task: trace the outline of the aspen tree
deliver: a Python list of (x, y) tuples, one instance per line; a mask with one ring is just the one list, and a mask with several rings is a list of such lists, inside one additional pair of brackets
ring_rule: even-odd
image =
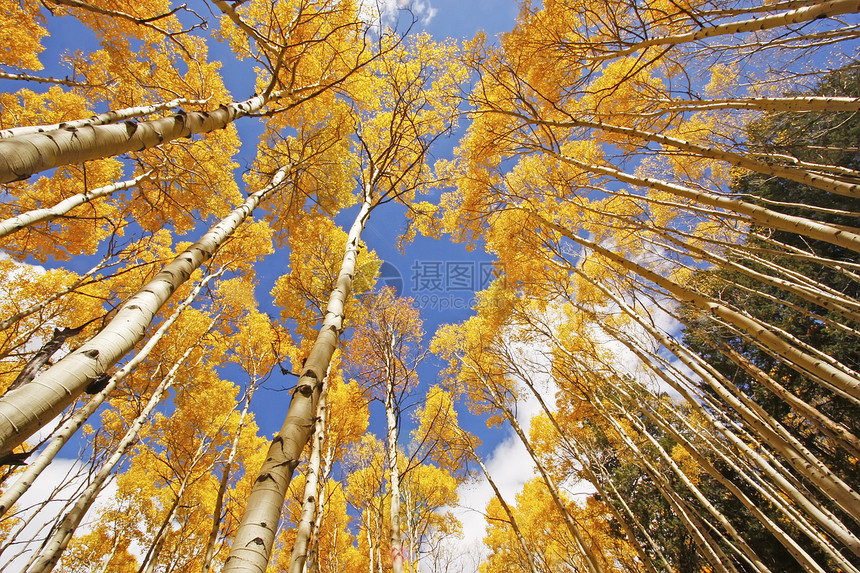
[(184, 282), (198, 266), (213, 256), (220, 246), (253, 211), (260, 201), (279, 190), (288, 167), (277, 172), (270, 185), (250, 195), (245, 202), (160, 272), (154, 279), (127, 302), (107, 327), (85, 345), (77, 349), (40, 376), (38, 386), (28, 385), (0, 399), (0, 438), (3, 444), (1, 452), (9, 452), (36, 430), (58, 414), (94, 380), (119, 359), (145, 334), (146, 328), (158, 310), (167, 300), (176, 288)]
[(379, 89), (382, 96), (358, 102), (364, 107), (357, 112), (364, 115), (356, 138), (359, 152), (360, 208), (349, 231), (336, 283), (329, 296), (322, 324), (303, 366), (282, 427), (272, 443), (234, 541), (225, 571), (263, 570), (268, 562), (274, 542), (279, 513), (290, 480), (311, 433), (322, 382), (343, 331), (346, 307), (352, 290), (361, 233), (372, 210), (381, 204), (397, 200), (407, 205), (417, 192), (425, 188), (430, 182), (427, 152), (431, 143), (452, 126), (455, 110), (451, 101), (433, 99), (432, 93), (443, 93), (462, 80), (463, 70), (452, 63), (453, 47), (434, 43), (424, 36), (402, 47), (396, 38), (385, 36), (383, 41), (394, 46), (374, 62), (366, 81)]

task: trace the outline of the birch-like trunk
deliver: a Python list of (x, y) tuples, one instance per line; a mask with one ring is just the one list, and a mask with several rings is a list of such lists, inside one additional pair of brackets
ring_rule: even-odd
[(89, 125), (103, 125), (116, 123), (137, 117), (149, 115), (157, 111), (174, 108), (184, 104), (199, 105), (205, 104), (207, 100), (191, 100), (184, 98), (178, 98), (171, 101), (145, 106), (140, 106), (110, 111), (84, 119), (73, 120), (59, 124), (35, 126), (24, 126), (0, 130), (0, 139), (4, 139), (29, 134), (50, 132), (61, 129), (80, 128)]
[(292, 551), (288, 573), (300, 573), (304, 570), (308, 556), (310, 538), (316, 534), (315, 527), (317, 514), (321, 515), (324, 510), (322, 506), (317, 504), (318, 491), (320, 487), (321, 452), (326, 430), (326, 400), (328, 389), (328, 373), (323, 382), (318, 403), (311, 452), (306, 473), (306, 480), (303, 495), (304, 500), (300, 517), (296, 530), (296, 537)]
[(638, 177), (611, 167), (587, 163), (549, 150), (543, 150), (559, 160), (576, 166), (586, 171), (609, 176), (626, 183), (637, 186), (666, 192), (705, 205), (725, 210), (727, 217), (741, 215), (749, 218), (749, 221), (774, 229), (807, 236), (811, 238), (839, 246), (860, 253), (860, 234), (852, 232), (843, 227), (838, 227), (810, 219), (783, 213), (744, 201), (701, 191), (673, 183), (649, 177)]
[(177, 361), (155, 389), (145, 407), (135, 419), (117, 446), (113, 454), (99, 469), (85, 490), (62, 520), (30, 569), (28, 573), (48, 573), (56, 566), (73, 535), (105, 483), (127, 451), (136, 441), (140, 430), (151, 412), (160, 402), (165, 391), (173, 385), (178, 371), (197, 345), (191, 345), (185, 352), (181, 358)]
[(387, 370), (388, 378), (386, 382), (385, 401), (385, 406), (387, 425), (387, 457), (390, 492), (390, 548), (392, 569), (393, 573), (403, 573), (404, 566), (403, 543), (400, 522), (401, 495), (400, 490), (400, 474), (398, 464), (397, 439), (398, 431), (395, 401), (395, 370), (392, 366), (394, 358), (393, 339), (387, 347), (388, 354), (387, 359), (388, 365)]
[(110, 323), (89, 341), (59, 361), (29, 384), (0, 397), (0, 456), (4, 456), (69, 406), (93, 381), (99, 378), (141, 340), (157, 312), (179, 286), (184, 283), (199, 266), (214, 255), (217, 250), (250, 215), (259, 203), (275, 192), (283, 181), (288, 168), (284, 167), (277, 172), (269, 186), (249, 196), (244, 203), (206, 233), (203, 237), (173, 260), (121, 307)]
[(260, 110), (269, 101), (282, 95), (278, 93), (267, 98), (258, 95), (242, 102), (236, 102), (205, 112), (181, 112), (169, 117), (140, 122), (126, 121), (118, 124), (98, 125), (89, 124), (79, 127), (70, 127), (42, 133), (27, 134), (0, 140), (0, 184), (26, 179), (36, 173), (64, 165), (77, 164), (96, 159), (116, 156), (133, 151), (139, 151), (150, 148), (181, 138), (222, 129), (238, 118)]
[(53, 220), (64, 215), (74, 208), (95, 199), (108, 196), (117, 191), (128, 189), (135, 186), (142, 181), (151, 178), (152, 170), (132, 179), (107, 185), (90, 191), (86, 191), (67, 198), (50, 207), (32, 210), (10, 218), (0, 222), (0, 238), (4, 237), (40, 222)]
[(526, 435), (515, 416), (494, 387), (492, 382), (487, 380), (472, 367), (473, 371), (484, 387), (491, 395), (495, 404), (501, 411), (512, 427), (529, 454), (542, 477), (557, 508), (563, 517), (566, 526), (576, 542), (578, 553), (582, 556), (589, 573), (604, 573), (602, 565), (595, 555), (590, 546), (583, 537), (579, 527), (564, 505), (555, 482), (544, 468)]
[(222, 471), (213, 511), (212, 525), (208, 538), (203, 560), (202, 573), (209, 573), (215, 553), (215, 548), (222, 520), (221, 516), (225, 494), (228, 486), (230, 473), (236, 456), (241, 435), (249, 409), (250, 403), (256, 388), (256, 381), (252, 381), (249, 387), (231, 445), (231, 449)]
[(292, 475), (299, 462), (303, 448), (310, 438), (323, 379), (328, 369), (343, 329), (345, 307), (352, 288), (360, 236), (373, 205), (368, 194), (348, 234), (343, 261), (335, 287), (330, 295), (324, 320), (314, 345), (306, 361), (291, 400), (283, 426), (270, 445), (267, 456), (253, 487), (223, 571), (227, 573), (249, 572), (264, 573), (274, 544), (280, 513)]
[(662, 99), (657, 101), (660, 109), (673, 112), (692, 111), (702, 111), (728, 109), (737, 110), (753, 110), (775, 112), (793, 112), (797, 113), (808, 112), (840, 111), (853, 112), (860, 111), (860, 98), (850, 97), (799, 96), (797, 97), (778, 97), (772, 98), (766, 97), (684, 100)]
[[(675, 390), (681, 394), (694, 409), (707, 420), (745, 456), (754, 461), (761, 471), (775, 483), (782, 493), (777, 495), (774, 502), (776, 506), (783, 506), (778, 498), (782, 495), (787, 496), (826, 532), (856, 555), (860, 555), (860, 540), (843, 523), (827, 510), (815, 503), (790, 480), (775, 468), (745, 441), (727, 429), (714, 418), (686, 388), (671, 377), (666, 375), (661, 368), (654, 368), (655, 373)], [(719, 392), (722, 385), (693, 358), (693, 354), (657, 329), (624, 301), (601, 284), (578, 269), (571, 269), (602, 292), (658, 342), (676, 356), (708, 385)], [(625, 341), (624, 337), (616, 337), (640, 357), (644, 356), (636, 350), (636, 346)], [(750, 418), (751, 422), (760, 427), (762, 422), (756, 418)], [(793, 466), (804, 468), (802, 463)], [(696, 383), (691, 382), (691, 387), (696, 387)], [(702, 399), (708, 395), (702, 394)]]
[(29, 488), (34, 481), (51, 462), (60, 450), (104, 401), (122, 380), (144, 360), (180, 315), (196, 298), (207, 283), (221, 275), (221, 271), (207, 276), (199, 282), (183, 302), (179, 304), (169, 318), (163, 322), (137, 354), (108, 380), (106, 385), (83, 406), (70, 417), (36, 459), (30, 463), (12, 486), (7, 489), (0, 497), (0, 516), (10, 509)]
[[(860, 197), (860, 184), (846, 182), (832, 177), (811, 172), (786, 165), (769, 163), (741, 154), (700, 145), (687, 141), (630, 127), (613, 125), (598, 121), (573, 120), (568, 122), (548, 123), (562, 127), (583, 127), (631, 137), (635, 139), (657, 143), (663, 146), (677, 149), (683, 152), (692, 154), (697, 157), (710, 158), (726, 162), (732, 165), (767, 175), (784, 178), (812, 187), (833, 193), (850, 197)], [(849, 0), (855, 4), (860, 4), (860, 0)], [(528, 117), (520, 116), (527, 121)]]
[(825, 18), (856, 12), (860, 9), (860, 0), (832, 0), (823, 2), (815, 2), (810, 5), (759, 18), (755, 18), (711, 26), (700, 26), (694, 31), (672, 35), (658, 36), (641, 41), (619, 50), (610, 50), (606, 56), (595, 58), (597, 60), (622, 57), (650, 47), (659, 46), (673, 46), (719, 36), (744, 33), (752, 33), (784, 26), (812, 21), (816, 19)]
[[(319, 558), (320, 536), (318, 533), (321, 529), (324, 511), (318, 511), (315, 519), (314, 530), (318, 534), (312, 536), (308, 550), (308, 558), (302, 573), (319, 573)], [(328, 480), (331, 474), (334, 454), (331, 442), (329, 442), (320, 472), (321, 480), (318, 496), (318, 504), (320, 508), (325, 508), (327, 494)], [(335, 540), (332, 545), (336, 547), (336, 540), (338, 532), (336, 527), (333, 533)]]
[[(537, 400), (545, 414), (555, 429), (558, 436), (575, 458), (589, 482), (594, 486), (598, 494), (603, 498), (618, 522), (622, 527), (627, 535), (628, 541), (634, 548), (642, 563), (650, 573), (657, 573), (651, 558), (647, 555), (634, 533), (631, 526), (610, 500), (611, 496), (625, 509), (627, 514), (635, 523), (661, 561), (666, 570), (671, 569), (658, 545), (654, 541), (647, 530), (635, 517), (624, 498), (613, 488), (613, 496), (608, 495), (593, 468), (587, 453), (580, 447), (578, 442), (574, 443), (575, 438), (566, 434), (560, 426), (555, 416), (534, 384), (528, 376), (521, 376), (522, 380)], [(571, 355), (563, 346), (559, 345), (558, 350), (565, 353)]]
[(534, 557), (520, 529), (512, 510), (505, 500), (487, 468), (470, 444), (469, 449), (473, 459), (477, 462), (493, 491), (496, 498), (499, 502), (508, 518), (511, 527), (528, 564), (530, 573), (539, 573), (539, 570), (535, 562)]

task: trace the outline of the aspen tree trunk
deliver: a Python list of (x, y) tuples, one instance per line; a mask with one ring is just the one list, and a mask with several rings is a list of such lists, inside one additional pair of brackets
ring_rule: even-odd
[(101, 566), (96, 573), (108, 573), (108, 568), (112, 559), (115, 555), (118, 548), (120, 539), (120, 535), (118, 531), (114, 531), (114, 541), (112, 545), (110, 553), (102, 558), (101, 562)]
[[(683, 140), (624, 126), (618, 126), (598, 121), (577, 120), (566, 122), (543, 122), (539, 120), (530, 120), (524, 116), (518, 116), (525, 120), (540, 123), (547, 123), (564, 127), (583, 127), (628, 136), (646, 141), (653, 142), (701, 157), (714, 159), (755, 172), (787, 179), (812, 187), (833, 193), (850, 197), (860, 197), (860, 184), (853, 184), (827, 176), (809, 172), (802, 169), (761, 161), (738, 153), (706, 147)], [(859, 0), (849, 0), (853, 3), (860, 5)]]
[[(138, 433), (151, 412), (160, 402), (164, 392), (173, 385), (178, 370), (197, 345), (190, 346), (173, 366), (158, 385), (144, 408), (133, 422), (119, 443), (114, 453), (100, 468), (84, 492), (80, 495), (71, 509), (66, 513), (29, 571), (31, 573), (46, 573), (52, 571), (57, 564), (78, 526), (93, 503), (103, 486), (127, 451), (137, 439)], [(210, 326), (214, 325), (214, 320)]]
[(225, 494), (228, 486), (230, 473), (236, 456), (241, 435), (252, 397), (256, 388), (256, 381), (252, 381), (248, 389), (229, 453), (228, 458), (223, 468), (213, 511), (212, 526), (208, 538), (203, 560), (202, 573), (209, 573), (215, 553), (215, 547), (222, 520), (221, 516)]
[(823, 2), (815, 2), (811, 5), (763, 17), (744, 20), (712, 26), (702, 26), (692, 32), (655, 37), (641, 41), (621, 50), (613, 51), (607, 56), (594, 59), (617, 58), (634, 53), (645, 48), (656, 46), (672, 46), (724, 35), (755, 32), (839, 15), (856, 12), (860, 7), (858, 0), (831, 0)]
[(49, 221), (64, 215), (74, 208), (95, 199), (108, 196), (117, 191), (128, 189), (135, 186), (142, 181), (151, 178), (152, 170), (132, 179), (108, 185), (89, 191), (82, 192), (61, 201), (52, 207), (32, 210), (10, 218), (0, 222), (0, 239), (39, 222)]
[(328, 389), (328, 373), (324, 379), (317, 406), (317, 412), (311, 452), (306, 473), (306, 480), (303, 495), (304, 501), (299, 521), (296, 530), (296, 538), (292, 551), (288, 573), (301, 573), (305, 568), (309, 550), (309, 542), (312, 537), (317, 535), (315, 527), (317, 515), (322, 515), (324, 508), (321, 504), (317, 504), (318, 491), (320, 486), (321, 452), (326, 432), (326, 401)]
[[(328, 482), (332, 470), (333, 458), (333, 450), (331, 442), (329, 442), (327, 449), (320, 472), (321, 478), (321, 484), (319, 490), (318, 506), (324, 509), (326, 501)], [(308, 552), (308, 558), (303, 573), (319, 573), (319, 555), (320, 537), (318, 533), (312, 536)], [(316, 517), (314, 528), (315, 533), (321, 530), (324, 511), (318, 511)], [(333, 534), (336, 540), (338, 530), (335, 528)]]
[[(618, 404), (617, 406), (625, 418), (633, 425), (640, 435), (644, 436), (656, 451), (660, 457), (673, 471), (683, 484), (739, 545), (743, 555), (748, 559), (750, 564), (758, 571), (770, 573), (768, 569), (755, 552), (741, 536), (728, 520), (706, 497), (652, 435), (637, 417), (631, 415), (629, 411), (622, 405)], [(600, 408), (601, 415), (612, 417), (604, 408)], [(616, 423), (617, 428), (621, 425)]]
[(725, 210), (727, 215), (739, 214), (748, 217), (750, 221), (778, 230), (800, 234), (860, 253), (860, 234), (810, 219), (786, 214), (740, 200), (717, 195), (648, 177), (640, 177), (623, 172), (615, 168), (586, 163), (550, 150), (542, 150), (559, 160), (576, 166), (584, 170), (609, 176), (626, 183), (637, 186), (667, 192), (695, 202)]
[(231, 547), (231, 551), (223, 569), (224, 573), (252, 572), (264, 573), (274, 544), (280, 513), (288, 486), (305, 445), (310, 438), (323, 378), (328, 369), (342, 332), (345, 308), (352, 286), (361, 233), (373, 206), (369, 194), (365, 194), (365, 199), (348, 235), (344, 257), (335, 288), (331, 292), (324, 320), (292, 396), (283, 426), (270, 445), (266, 459), (249, 496), (245, 511)]
[(63, 129), (77, 129), (89, 125), (106, 125), (142, 116), (149, 115), (157, 111), (174, 108), (184, 104), (199, 105), (205, 104), (207, 100), (191, 100), (184, 98), (178, 98), (171, 101), (145, 106), (141, 106), (109, 111), (86, 119), (79, 119), (52, 125), (30, 126), (18, 127), (0, 130), (0, 139), (3, 139), (36, 133), (43, 133)]
[(189, 484), (192, 473), (197, 464), (203, 456), (211, 443), (202, 438), (197, 449), (193, 456), (190, 464), (181, 481), (180, 485), (156, 535), (142, 560), (138, 573), (154, 573), (157, 563), (165, 542), (174, 517), (187, 488)]
[(6, 80), (29, 81), (39, 83), (48, 83), (68, 86), (69, 87), (83, 87), (88, 88), (93, 87), (89, 84), (88, 84), (67, 79), (68, 78), (62, 79), (50, 77), (33, 76), (33, 75), (21, 73), (12, 73), (0, 71), (0, 79)]
[[(558, 436), (572, 453), (580, 465), (588, 480), (602, 497), (607, 500), (607, 504), (618, 522), (624, 530), (629, 542), (634, 548), (643, 565), (652, 573), (657, 573), (653, 563), (640, 544), (628, 522), (611, 502), (601, 482), (593, 471), (590, 459), (577, 442), (576, 446), (559, 425), (556, 418), (529, 377), (524, 375), (520, 377), (539, 403), (543, 411), (554, 427)], [(613, 487), (614, 497), (634, 520), (652, 548), (661, 560), (665, 570), (671, 569), (661, 551), (648, 532), (635, 517), (623, 497)], [(557, 347), (570, 356), (570, 355), (562, 346)]]
[(510, 524), (521, 550), (522, 550), (528, 564), (530, 573), (539, 573), (538, 567), (534, 560), (534, 556), (528, 546), (526, 540), (521, 531), (512, 510), (505, 500), (492, 477), (487, 468), (470, 444), (469, 449), (473, 458), (478, 464), (491, 487), (496, 498), (499, 502), (508, 518)]
[[(771, 519), (739, 488), (714, 467), (704, 455), (666, 420), (646, 404), (642, 404), (641, 411), (659, 427), (684, 447), (702, 468), (719, 483), (728, 489), (774, 536), (798, 562), (807, 571), (813, 571), (817, 573), (823, 573), (823, 569), (789, 536)], [(701, 434), (685, 423), (688, 428), (701, 438)], [(650, 393), (647, 388), (639, 387), (638, 389)], [(683, 415), (676, 413), (677, 417), (681, 419)], [(733, 464), (729, 466), (735, 468)], [(738, 470), (738, 474), (743, 473)]]
[(168, 529), (171, 525), (172, 520), (178, 506), (187, 486), (187, 481), (183, 479), (180, 488), (172, 502), (164, 519), (146, 553), (137, 572), (138, 573), (153, 573), (168, 533)]
[[(648, 228), (647, 230), (655, 233), (679, 247), (675, 248), (663, 243), (656, 243), (681, 255), (694, 256), (701, 260), (713, 263), (723, 268), (733, 270), (753, 279), (758, 283), (772, 286), (793, 294), (806, 301), (839, 314), (846, 319), (856, 321), (860, 320), (860, 302), (831, 289), (806, 277), (795, 275), (796, 281), (781, 278), (757, 271), (745, 265), (691, 244), (687, 244), (675, 237), (664, 229), (656, 228)], [(777, 273), (783, 273), (789, 270), (781, 266), (770, 263), (769, 267)], [(767, 263), (757, 257), (747, 257), (756, 262)], [(646, 230), (644, 225), (638, 228)]]
[(607, 415), (598, 408), (602, 416), (610, 425), (642, 465), (653, 482), (661, 492), (664, 498), (671, 506), (701, 551), (706, 560), (715, 570), (725, 573), (737, 573), (737, 570), (713, 538), (707, 532), (704, 528), (699, 526), (700, 522), (688, 513), (684, 508), (685, 504), (682, 499), (672, 488), (670, 483), (666, 480), (658, 469), (654, 467), (638, 446), (626, 433), (613, 417)]
[(29, 178), (33, 174), (63, 165), (82, 163), (91, 160), (119, 155), (133, 151), (139, 151), (157, 146), (179, 138), (205, 133), (224, 128), (236, 119), (259, 110), (270, 100), (280, 97), (280, 92), (266, 98), (259, 95), (242, 102), (236, 102), (205, 112), (181, 112), (169, 117), (140, 122), (125, 121), (119, 124), (93, 125), (65, 128), (43, 133), (28, 134), (0, 140), (0, 184)]
[(799, 112), (840, 111), (853, 112), (860, 111), (860, 98), (848, 97), (801, 96), (797, 97), (777, 97), (773, 98), (765, 97), (689, 100), (682, 100), (662, 99), (658, 101), (662, 109), (673, 112), (717, 110), (723, 109), (768, 111), (773, 112)]
[[(843, 370), (826, 363), (797, 348), (771, 332), (771, 327), (736, 311), (720, 303), (686, 288), (656, 273), (566, 229), (545, 219), (532, 211), (526, 211), (571, 240), (596, 252), (614, 262), (665, 289), (679, 301), (689, 303), (702, 310), (720, 318), (755, 337), (783, 357), (789, 366), (798, 366), (822, 378), (850, 395), (860, 398), (860, 381)], [(860, 508), (860, 496), (853, 502)]]
[(577, 547), (585, 562), (586, 566), (591, 573), (603, 573), (603, 567), (595, 556), (591, 548), (586, 542), (581, 533), (577, 524), (565, 507), (554, 481), (545, 470), (522, 428), (516, 418), (504, 402), (503, 399), (493, 387), (491, 382), (487, 381), (479, 372), (471, 368), (484, 387), (491, 395), (499, 408), (507, 419), (525, 447), (540, 473), (555, 504), (565, 521), (566, 526), (577, 543)]
[(221, 271), (206, 277), (200, 281), (182, 303), (178, 305), (170, 317), (162, 323), (158, 329), (136, 355), (109, 379), (104, 387), (92, 397), (89, 401), (70, 417), (36, 459), (30, 463), (12, 486), (7, 489), (0, 497), (0, 516), (10, 509), (29, 488), (34, 481), (51, 462), (60, 450), (112, 392), (121, 381), (143, 361), (179, 317), (183, 310), (193, 302), (207, 283), (222, 275)]
[(147, 328), (160, 308), (172, 294), (202, 263), (211, 258), (228, 237), (248, 218), (259, 203), (275, 192), (283, 181), (288, 168), (284, 167), (277, 172), (269, 186), (249, 196), (244, 203), (211, 229), (198, 241), (173, 260), (121, 307), (110, 323), (89, 341), (59, 361), (29, 384), (0, 397), (0, 456), (6, 455), (38, 429), (58, 415), (78, 397), (88, 386), (128, 352), (144, 337)]
[(390, 548), (392, 569), (394, 573), (403, 573), (404, 564), (403, 545), (400, 520), (401, 497), (400, 486), (400, 476), (398, 464), (397, 439), (398, 433), (397, 417), (395, 400), (396, 372), (394, 365), (395, 357), (394, 339), (391, 332), (385, 333), (386, 339), (386, 369), (385, 407), (387, 426), (387, 457), (390, 491)]
[[(760, 469), (799, 507), (803, 509), (821, 528), (856, 555), (860, 555), (860, 540), (831, 513), (820, 507), (788, 480), (743, 440), (730, 431), (725, 429), (683, 386), (667, 375), (659, 368), (654, 368), (653, 371), (684, 397), (693, 408), (706, 419), (741, 452), (750, 459), (755, 460)], [(571, 269), (602, 292), (656, 340), (676, 356), (706, 383), (719, 391), (720, 384), (694, 360), (691, 360), (692, 353), (666, 336), (605, 287), (576, 268)], [(641, 358), (642, 354), (635, 349), (635, 345), (628, 344), (622, 336), (617, 338)], [(777, 506), (786, 507), (777, 500), (772, 500)], [(696, 387), (696, 383), (690, 381), (691, 387)]]

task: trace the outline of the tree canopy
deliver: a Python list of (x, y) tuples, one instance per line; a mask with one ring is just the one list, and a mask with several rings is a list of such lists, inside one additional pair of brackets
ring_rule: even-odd
[[(27, 571), (443, 571), (573, 571), (860, 572), (860, 224), (860, 65), (856, 59), (860, 6), (857, 0), (763, 3), (717, 1), (523, 0), (513, 28), (498, 37), (436, 38), (421, 30), (425, 5), (354, 0), (202, 0), (186, 4), (93, 0), (24, 0), (0, 7), (0, 187), (0, 562)], [(384, 283), (383, 262), (364, 233), (370, 220), (383, 224), (371, 243), (410, 251), (413, 240), (433, 241), (438, 266), (454, 241), (492, 256), (495, 272), (464, 320), (440, 326), (431, 309)], [(485, 485), (483, 534), (464, 519), (465, 493)], [(468, 544), (485, 535), (472, 564)]]

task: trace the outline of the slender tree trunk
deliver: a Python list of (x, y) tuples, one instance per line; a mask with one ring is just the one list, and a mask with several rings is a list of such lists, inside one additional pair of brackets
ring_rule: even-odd
[(525, 558), (531, 573), (539, 573), (539, 571), (532, 552), (528, 546), (527, 542), (520, 529), (512, 510), (505, 500), (492, 477), (487, 468), (470, 444), (469, 448), (473, 458), (478, 464), (491, 487), (496, 498), (499, 502), (508, 518), (509, 522), (522, 552)]
[[(181, 112), (169, 117), (140, 122), (126, 121), (118, 124), (98, 125), (91, 124), (41, 133), (27, 134), (0, 140), (0, 184), (29, 178), (33, 174), (63, 165), (82, 163), (91, 160), (120, 155), (128, 152), (148, 149), (180, 138), (222, 129), (238, 118), (260, 110), (267, 102), (267, 98), (259, 95), (242, 102), (236, 102), (205, 112)], [(273, 94), (269, 99), (276, 99), (281, 94)]]
[[(318, 504), (320, 508), (325, 508), (328, 484), (328, 480), (331, 474), (333, 461), (333, 449), (330, 440), (322, 465), (324, 469), (321, 469), (321, 484), (319, 490), (319, 495)], [(304, 571), (306, 573), (319, 573), (319, 558), (320, 536), (318, 533), (312, 536), (308, 552), (308, 558)], [(318, 511), (316, 517), (314, 528), (314, 532), (320, 532), (321, 530), (324, 511)], [(333, 534), (336, 538), (338, 531), (335, 527)]]
[(53, 220), (64, 215), (74, 208), (95, 199), (108, 196), (117, 191), (131, 188), (143, 181), (151, 178), (152, 170), (132, 179), (108, 185), (89, 191), (82, 192), (61, 201), (51, 207), (32, 210), (10, 218), (0, 222), (0, 238), (2, 238), (40, 222)]
[(487, 381), (481, 374), (473, 369), (475, 374), (492, 397), (495, 404), (500, 409), (515, 431), (538, 469), (557, 508), (563, 517), (566, 526), (576, 542), (578, 551), (582, 557), (589, 572), (594, 573), (603, 573), (603, 568), (590, 546), (585, 540), (577, 524), (564, 505), (554, 481), (544, 468), (521, 426), (502, 398), (493, 386), (491, 381)]
[[(732, 165), (767, 175), (783, 178), (836, 194), (852, 197), (860, 197), (860, 185), (842, 181), (835, 178), (810, 172), (790, 166), (764, 162), (738, 153), (703, 146), (675, 138), (630, 127), (613, 125), (598, 121), (576, 120), (558, 123), (537, 121), (537, 123), (548, 123), (564, 127), (581, 127), (600, 130), (656, 143), (704, 158), (710, 158), (726, 162)], [(860, 5), (859, 0), (848, 0), (856, 5)]]
[(222, 518), (222, 509), (232, 467), (237, 453), (241, 435), (252, 397), (256, 388), (256, 381), (252, 381), (249, 386), (231, 446), (228, 458), (223, 468), (213, 511), (212, 525), (208, 538), (203, 560), (202, 573), (210, 573), (215, 552), (215, 547), (220, 529)]
[(589, 172), (610, 176), (620, 181), (634, 185), (666, 192), (698, 203), (726, 210), (726, 215), (738, 218), (739, 214), (751, 221), (773, 229), (800, 234), (860, 253), (860, 235), (845, 229), (810, 219), (786, 214), (740, 200), (713, 194), (672, 183), (648, 177), (640, 177), (623, 172), (615, 168), (586, 163), (573, 158), (545, 150), (558, 159)]
[(643, 49), (656, 46), (673, 46), (717, 36), (756, 32), (788, 25), (801, 23), (858, 11), (860, 4), (857, 0), (832, 0), (823, 2), (816, 2), (811, 5), (762, 17), (710, 26), (698, 26), (696, 30), (689, 32), (655, 37), (635, 43), (628, 47), (618, 50), (611, 50), (606, 56), (595, 59), (617, 58), (632, 54)]
[(277, 172), (269, 186), (249, 196), (246, 201), (169, 264), (122, 306), (110, 323), (88, 342), (62, 359), (36, 379), (36, 383), (30, 384), (8, 393), (0, 399), (0, 456), (7, 454), (29, 437), (34, 432), (58, 415), (78, 397), (93, 381), (99, 379), (112, 365), (129, 351), (144, 337), (147, 328), (160, 308), (178, 287), (186, 281), (194, 270), (211, 257), (230, 235), (248, 218), (259, 203), (279, 189), (288, 169), (284, 167)]
[(159, 404), (164, 393), (173, 385), (177, 372), (187, 358), (197, 346), (192, 344), (174, 365), (158, 385), (147, 403), (118, 444), (114, 453), (100, 468), (84, 492), (69, 511), (63, 518), (31, 569), (30, 573), (46, 573), (52, 571), (57, 564), (78, 526), (93, 503), (108, 477), (112, 474), (117, 465), (136, 440), (139, 432), (152, 410)]
[(300, 573), (304, 570), (308, 556), (309, 544), (310, 539), (317, 534), (314, 527), (317, 514), (321, 515), (324, 510), (323, 506), (317, 503), (317, 497), (320, 484), (321, 452), (326, 430), (326, 400), (328, 389), (328, 374), (325, 375), (317, 407), (317, 413), (310, 457), (306, 474), (306, 479), (303, 497), (304, 501), (299, 522), (296, 529), (296, 538), (292, 551), (288, 573)]
[(114, 531), (114, 540), (111, 549), (110, 553), (102, 558), (101, 562), (101, 566), (96, 573), (108, 573), (108, 568), (112, 559), (115, 555), (118, 548), (120, 539), (120, 535), (119, 531)]
[(344, 257), (336, 285), (330, 296), (323, 323), (306, 362), (291, 401), (283, 426), (270, 445), (266, 460), (253, 487), (243, 516), (232, 545), (230, 554), (225, 564), (224, 573), (252, 572), (265, 573), (274, 543), (280, 513), (293, 472), (298, 464), (303, 449), (313, 431), (313, 419), (315, 415), (323, 378), (328, 369), (342, 331), (346, 303), (351, 291), (359, 245), (359, 238), (373, 205), (367, 193), (365, 199), (348, 235)]
[(799, 96), (797, 97), (780, 97), (776, 98), (760, 97), (725, 99), (680, 100), (664, 99), (657, 102), (662, 109), (668, 112), (703, 111), (724, 109), (743, 110), (754, 110), (776, 112), (793, 112), (800, 113), (809, 112), (844, 111), (853, 112), (860, 111), (860, 98), (849, 97)]
[(207, 276), (199, 282), (183, 302), (178, 305), (170, 317), (164, 321), (139, 352), (107, 381), (106, 385), (99, 391), (67, 421), (36, 459), (31, 462), (13, 485), (0, 495), (0, 516), (10, 509), (29, 488), (60, 450), (104, 401), (122, 380), (147, 357), (158, 342), (179, 317), (183, 310), (193, 302), (206, 284), (223, 273), (219, 272)]
[[(398, 432), (395, 401), (394, 397), (395, 389), (394, 370), (389, 364), (385, 398), (385, 406), (387, 425), (387, 456), (390, 491), (390, 548), (392, 569), (394, 573), (403, 573), (404, 566), (403, 543), (400, 524), (401, 514), (400, 510), (401, 506), (400, 475), (398, 464), (397, 438)], [(394, 349), (389, 346), (389, 361), (393, 360)]]
[(77, 129), (89, 125), (105, 125), (151, 114), (161, 110), (169, 109), (187, 104), (196, 105), (203, 105), (208, 100), (191, 100), (184, 98), (178, 98), (171, 101), (146, 106), (142, 106), (120, 109), (98, 114), (86, 119), (79, 119), (52, 125), (30, 126), (18, 127), (0, 130), (0, 139), (4, 139), (23, 135), (48, 132), (63, 129)]
[[(651, 445), (665, 464), (669, 466), (684, 485), (716, 520), (738, 545), (743, 555), (756, 570), (765, 573), (769, 573), (769, 569), (728, 520), (709, 500), (677, 464), (658, 441), (651, 434), (638, 418), (630, 414), (629, 410), (622, 405), (617, 405), (622, 414)], [(605, 406), (597, 408), (604, 417), (611, 416)], [(616, 423), (616, 427), (621, 428), (620, 424)]]
[(192, 458), (188, 468), (184, 475), (168, 510), (159, 528), (138, 569), (138, 573), (154, 573), (156, 567), (174, 517), (191, 479), (192, 473), (197, 464), (203, 456), (211, 442), (202, 439)]
[[(592, 468), (592, 463), (584, 449), (575, 444), (563, 430), (541, 394), (528, 376), (520, 375), (523, 381), (540, 404), (543, 411), (554, 427), (558, 436), (565, 444), (580, 465), (585, 476), (606, 502), (618, 522), (626, 533), (629, 543), (633, 546), (643, 565), (652, 573), (657, 573), (651, 558), (647, 555), (636, 537), (629, 523), (612, 503), (600, 480)], [(648, 532), (635, 517), (625, 500), (613, 487), (614, 497), (626, 511), (627, 515), (631, 517), (661, 561), (664, 568), (669, 571), (670, 567), (661, 551)], [(558, 348), (567, 354), (563, 347)]]
[(7, 80), (27, 81), (39, 83), (46, 83), (62, 85), (70, 87), (80, 87), (91, 88), (92, 86), (86, 83), (73, 81), (67, 78), (63, 79), (48, 77), (34, 76), (29, 74), (19, 73), (12, 73), (0, 71), (0, 79)]
[[(677, 383), (672, 377), (663, 375), (661, 368), (656, 368), (655, 372), (674, 389), (680, 393), (705, 419), (710, 420), (714, 427), (745, 455), (756, 462), (759, 467), (797, 506), (801, 508), (823, 529), (856, 555), (860, 555), (860, 540), (843, 524), (828, 511), (813, 502), (743, 440), (727, 429), (703, 407), (699, 406), (699, 401), (689, 393), (685, 387)], [(676, 356), (706, 383), (719, 392), (722, 385), (693, 358), (699, 358), (662, 333), (641, 316), (624, 301), (598, 282), (592, 279), (578, 269), (572, 268), (575, 272), (601, 291), (657, 341)], [(636, 353), (635, 345), (627, 344), (623, 336), (617, 338)], [(750, 418), (751, 423), (760, 426), (762, 422), (756, 418)], [(803, 463), (792, 465), (802, 468)], [(691, 382), (691, 387), (696, 387), (696, 383)]]

